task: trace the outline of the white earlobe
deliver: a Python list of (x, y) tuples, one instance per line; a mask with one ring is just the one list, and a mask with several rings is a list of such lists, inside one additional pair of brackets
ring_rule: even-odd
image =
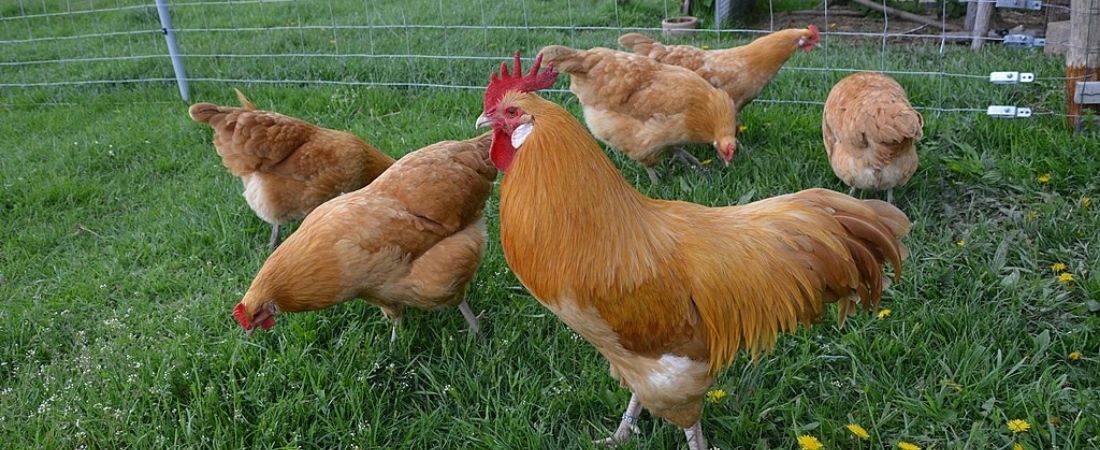
[(517, 127), (513, 132), (511, 136), (511, 143), (513, 148), (518, 149), (521, 147), (529, 135), (533, 130), (533, 123), (524, 123)]

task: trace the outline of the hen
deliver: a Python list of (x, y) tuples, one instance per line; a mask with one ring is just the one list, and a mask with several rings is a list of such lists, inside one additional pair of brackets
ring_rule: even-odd
[(893, 188), (906, 184), (919, 166), (915, 143), (922, 135), (923, 118), (910, 104), (903, 88), (892, 78), (879, 73), (863, 72), (845, 77), (833, 87), (824, 106), (822, 129), (824, 144), (834, 173), (851, 188), (849, 195), (855, 194), (856, 189), (887, 190), (887, 201), (893, 204)]
[(539, 56), (557, 70), (571, 74), (571, 91), (576, 94), (583, 108), (585, 120), (595, 136), (627, 154), (630, 158), (643, 164), (651, 180), (656, 184), (658, 180), (654, 167), (668, 148), (676, 147), (676, 156), (699, 168), (699, 161), (679, 145), (691, 143), (713, 144), (721, 159), (728, 165), (736, 149), (735, 107), (728, 97), (690, 71), (679, 67), (661, 64), (649, 58), (603, 48), (580, 50), (555, 45), (543, 48)]
[(273, 226), (269, 246), (278, 244), (280, 225), (302, 218), (319, 205), (341, 193), (354, 191), (370, 183), (394, 162), (392, 158), (351, 134), (319, 127), (301, 120), (273, 112), (258, 110), (239, 90), (235, 90), (242, 107), (220, 106), (208, 103), (196, 103), (189, 108), (189, 115), (195, 121), (209, 124), (214, 130), (213, 144), (225, 167), (235, 176), (240, 177), (244, 187), (244, 197), (256, 215)]
[(274, 327), (276, 314), (321, 309), (358, 297), (380, 307), (387, 318), (395, 320), (391, 341), (396, 338), (396, 328), (406, 308), (434, 309), (457, 305), (474, 333), (479, 325), (464, 298), (464, 292), (475, 273), (484, 252), (486, 231), (483, 210), (497, 172), (487, 157), (492, 136), (487, 133), (471, 140), (439, 142), (403, 157), (368, 186), (326, 202), (306, 217), (299, 229), (269, 256), (233, 313), (244, 330)]
[(608, 443), (627, 441), (642, 407), (684, 429), (691, 450), (707, 449), (700, 422), (703, 397), (719, 372), (733, 362), (740, 349), (756, 355), (773, 347), (780, 333), (814, 321), (824, 314), (826, 303), (838, 303), (840, 323), (857, 308), (877, 309), (884, 287), (883, 264), (890, 262), (898, 279), (907, 250), (898, 240), (911, 227), (906, 215), (892, 205), (876, 200), (859, 200), (830, 190), (813, 189), (738, 206), (710, 208), (687, 202), (653, 200), (629, 185), (586, 130), (564, 109), (531, 93), (554, 83), (554, 70), (539, 73), (539, 59), (530, 73), (522, 77), (516, 55), (516, 74), (491, 78), (479, 123), (493, 129), (492, 160), (504, 174), (500, 189), (500, 227), (502, 245), (508, 265), (533, 296), (591, 344), (610, 362), (612, 376), (633, 393), (622, 421)]
[(687, 45), (664, 45), (638, 33), (630, 33), (619, 37), (619, 44), (637, 54), (647, 56), (665, 64), (680, 66), (692, 70), (711, 84), (727, 93), (735, 104), (737, 111), (741, 111), (761, 93), (791, 56), (799, 49), (809, 52), (821, 39), (816, 25), (810, 25), (806, 28), (781, 30), (759, 38), (746, 45), (727, 49), (705, 50)]

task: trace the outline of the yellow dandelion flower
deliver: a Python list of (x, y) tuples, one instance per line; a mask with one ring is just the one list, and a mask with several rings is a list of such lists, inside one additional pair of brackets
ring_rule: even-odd
[(706, 50), (710, 49), (710, 46), (706, 44), (704, 44), (700, 47), (704, 50)]
[(749, 129), (750, 128), (746, 125), (739, 125), (738, 129), (738, 133), (743, 133)]
[(1025, 450), (1025, 448), (1022, 444), (1018, 443), (1014, 443), (1013, 446), (1013, 450)]
[(1066, 271), (1068, 267), (1065, 263), (1061, 262), (1057, 262), (1051, 265), (1051, 270), (1056, 273), (1058, 273)]
[(891, 315), (892, 311), (893, 310), (889, 309), (884, 308), (879, 311), (877, 315), (878, 319), (884, 319)]
[(1057, 279), (1059, 283), (1064, 284), (1062, 285), (1067, 284), (1074, 281), (1074, 278), (1072, 274), (1067, 272), (1064, 272), (1059, 275)]
[(715, 389), (707, 392), (706, 396), (708, 401), (716, 404), (728, 396), (727, 392), (722, 389)]
[(1081, 203), (1084, 208), (1090, 208), (1092, 204), (1092, 198), (1090, 197), (1086, 197), (1082, 198)]
[(1067, 355), (1067, 358), (1071, 361), (1076, 361), (1080, 360), (1082, 356), (1081, 352), (1077, 351), (1073, 351)]
[(838, 24), (835, 22), (831, 23), (830, 24), (830, 29), (834, 29), (836, 28)]
[(802, 450), (820, 450), (824, 448), (823, 444), (819, 441), (816, 437), (808, 435), (802, 435), (797, 437), (798, 444)]
[(846, 426), (849, 431), (853, 434), (859, 438), (864, 440), (868, 440), (870, 436), (869, 432), (859, 425), (854, 423), (851, 423)]
[(1037, 181), (1041, 184), (1046, 184), (1050, 182), (1052, 177), (1050, 173), (1045, 173), (1037, 177)]
[(1025, 220), (1028, 222), (1032, 221), (1038, 217), (1039, 215), (1038, 211), (1033, 210), (1029, 210), (1025, 215)]
[(905, 441), (900, 441), (898, 444), (898, 448), (902, 450), (921, 450), (921, 447), (915, 444)]
[(714, 162), (713, 161), (712, 159), (709, 159), (702, 161), (702, 165), (709, 165)]
[(1030, 423), (1025, 420), (1019, 419), (1014, 419), (1007, 422), (1007, 428), (1014, 433), (1018, 433), (1027, 432), (1031, 427)]
[(966, 242), (965, 240), (960, 240), (955, 243), (957, 245), (955, 246), (961, 247), (965, 246)]

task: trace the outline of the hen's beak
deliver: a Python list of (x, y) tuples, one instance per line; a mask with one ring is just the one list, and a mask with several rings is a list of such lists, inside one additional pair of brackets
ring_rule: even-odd
[(480, 129), (489, 126), (491, 121), (483, 112), (477, 119), (475, 123), (475, 129)]

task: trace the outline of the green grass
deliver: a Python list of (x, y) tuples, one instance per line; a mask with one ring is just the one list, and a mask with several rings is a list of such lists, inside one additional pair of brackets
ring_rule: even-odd
[[(267, 226), (252, 214), (210, 146), (210, 129), (191, 123), (172, 83), (141, 83), (45, 89), (0, 88), (0, 135), (5, 136), (0, 166), (0, 438), (6, 448), (419, 448), (431, 446), (483, 448), (586, 448), (613, 428), (627, 400), (597, 353), (533, 300), (508, 271), (497, 241), (496, 196), (489, 204), (490, 249), (469, 295), (473, 308), (487, 311), (485, 333), (471, 340), (457, 311), (413, 312), (394, 347), (388, 347), (389, 325), (375, 308), (355, 301), (325, 311), (285, 316), (274, 330), (245, 338), (229, 313), (266, 257)], [(731, 396), (705, 408), (704, 428), (714, 447), (795, 449), (796, 434), (815, 434), (830, 448), (892, 448), (902, 439), (930, 448), (1006, 449), (1014, 442), (1005, 421), (1026, 418), (1033, 429), (1017, 438), (1029, 448), (1097, 448), (1100, 431), (1100, 304), (1100, 145), (1094, 136), (1070, 137), (1060, 117), (1061, 81), (1048, 79), (1022, 87), (992, 86), (980, 79), (898, 75), (918, 106), (979, 109), (994, 103), (1031, 105), (1044, 114), (1028, 120), (997, 121), (978, 114), (928, 112), (920, 172), (896, 197), (916, 225), (907, 241), (912, 253), (901, 283), (885, 295), (889, 318), (856, 317), (838, 331), (833, 311), (822, 325), (782, 338), (776, 350), (755, 365), (741, 358), (715, 384)], [(258, 105), (359, 134), (395, 157), (439, 140), (470, 137), (482, 94), (475, 90), (207, 82), (193, 83), (195, 101), (233, 102), (230, 85), (241, 86)], [(821, 146), (818, 105), (757, 103), (745, 112), (744, 148), (730, 168), (695, 172), (671, 163), (660, 167), (665, 182), (652, 187), (636, 164), (612, 154), (627, 178), (651, 195), (722, 206), (817, 186), (845, 189), (830, 171)], [(612, 45), (616, 31), (394, 30), (374, 32), (373, 51), (365, 30), (224, 33), (180, 32), (184, 53), (342, 52), (501, 56), (518, 45), (530, 56), (543, 44)], [(493, 62), (327, 58), (192, 58), (187, 69), (195, 78), (332, 80), (482, 85)], [(403, 8), (401, 2), (291, 3), (176, 8), (176, 25), (182, 28), (347, 23), (436, 23), (441, 3), (450, 23), (481, 24), (479, 3), (419, 1)], [(1059, 77), (1061, 63), (1038, 54), (992, 48), (976, 54), (959, 48), (892, 43), (883, 61), (879, 44), (831, 39), (826, 49), (792, 58), (791, 67), (877, 68), (978, 74), (1025, 65), (1041, 77)], [(663, 15), (661, 2), (580, 1), (562, 2), (526, 0), (485, 8), (486, 22), (501, 24), (533, 23), (647, 27)], [(2, 83), (171, 76), (170, 65), (165, 59), (0, 68)], [(60, 43), (0, 45), (0, 61), (164, 52), (160, 34)], [(81, 31), (158, 28), (155, 12), (140, 11), (7, 22), (0, 26), (0, 41)], [(785, 70), (765, 93), (765, 98), (820, 102), (841, 73)], [(624, 448), (657, 449), (682, 446), (682, 432), (646, 415), (640, 437)], [(707, 33), (687, 40), (717, 47), (747, 38)], [(843, 427), (853, 421), (872, 432), (871, 442), (857, 443)], [(1076, 280), (1062, 286), (1048, 267), (1065, 261)], [(549, 96), (577, 112), (571, 94)], [(0, 17), (20, 13), (8, 2)]]

